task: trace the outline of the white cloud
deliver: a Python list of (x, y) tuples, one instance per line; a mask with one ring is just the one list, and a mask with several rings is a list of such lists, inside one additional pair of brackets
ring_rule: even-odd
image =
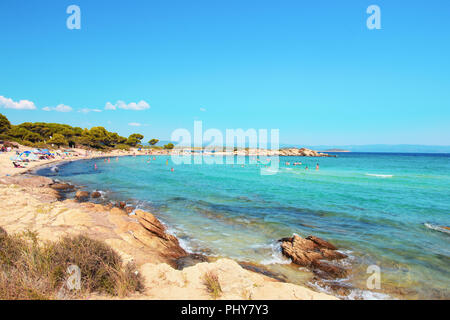
[(140, 123), (134, 122), (128, 123), (129, 126), (132, 126), (139, 127), (143, 125)]
[(116, 110), (116, 106), (111, 104), (110, 102), (107, 102), (105, 106), (105, 110)]
[(82, 113), (97, 112), (102, 112), (102, 110), (98, 109), (84, 108), (78, 111)]
[(16, 102), (9, 98), (3, 97), (5, 96), (0, 96), (0, 107), (2, 107), (8, 109), (27, 110), (32, 110), (36, 109), (36, 107), (34, 103), (30, 101), (26, 100), (21, 100), (18, 102)]
[(62, 104), (60, 104), (55, 107), (49, 107), (49, 106), (42, 108), (42, 110), (47, 111), (65, 112), (69, 112), (73, 110), (72, 107)]
[(127, 110), (141, 111), (142, 110), (148, 109), (151, 107), (150, 106), (146, 101), (142, 100), (137, 103), (133, 102), (129, 103), (128, 104), (123, 101), (119, 100), (116, 104), (113, 104), (109, 102), (107, 102), (105, 106), (105, 110), (116, 110), (117, 108)]
[(202, 112), (206, 112), (206, 109), (201, 107), (200, 110)]

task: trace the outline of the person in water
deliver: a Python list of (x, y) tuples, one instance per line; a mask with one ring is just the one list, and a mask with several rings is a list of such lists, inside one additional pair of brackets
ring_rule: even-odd
[(174, 172), (174, 168), (171, 168), (171, 172)]
[(308, 166), (306, 164), (305, 170), (308, 170)]
[(317, 162), (316, 166), (316, 170), (319, 170), (319, 164)]

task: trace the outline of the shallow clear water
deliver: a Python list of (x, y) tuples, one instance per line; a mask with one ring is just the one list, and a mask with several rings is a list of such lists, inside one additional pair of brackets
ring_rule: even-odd
[[(349, 278), (345, 281), (366, 292), (367, 265), (377, 264), (381, 269), (381, 291), (396, 297), (421, 298), (450, 298), (450, 234), (424, 226), (450, 226), (450, 155), (344, 153), (335, 158), (280, 157), (280, 171), (274, 175), (260, 175), (261, 164), (232, 165), (176, 165), (171, 163), (170, 157), (159, 157), (148, 162), (149, 156), (113, 158), (109, 164), (100, 159), (72, 162), (61, 165), (57, 178), (94, 189), (108, 191), (108, 197), (114, 199), (128, 199), (141, 206), (148, 207), (193, 251), (265, 264), (270, 269), (285, 274), (290, 281), (302, 283), (311, 280), (306, 274), (287, 266), (278, 251), (276, 240), (296, 233), (305, 236), (312, 234), (330, 241), (352, 257), (345, 262), (354, 270)], [(304, 162), (302, 166), (285, 166), (286, 162)], [(52, 175), (49, 169), (41, 169), (38, 174)], [(320, 171), (314, 170), (316, 163), (320, 163)], [(305, 171), (305, 162), (310, 169)], [(94, 163), (99, 167), (94, 171)]]

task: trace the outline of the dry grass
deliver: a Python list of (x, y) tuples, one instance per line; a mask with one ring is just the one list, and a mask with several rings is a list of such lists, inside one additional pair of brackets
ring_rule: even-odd
[(203, 282), (212, 298), (215, 299), (219, 298), (222, 294), (222, 291), (218, 276), (215, 272), (211, 271), (207, 272), (203, 275)]
[[(17, 235), (9, 235), (0, 228), (0, 299), (41, 299), (78, 298), (90, 292), (104, 293), (116, 296), (124, 296), (143, 289), (143, 280), (133, 264), (123, 265), (121, 258), (115, 251), (103, 242), (91, 239), (84, 236), (66, 237), (57, 242), (39, 242), (36, 233), (28, 232)], [(71, 292), (65, 284), (69, 276), (66, 270), (71, 264), (79, 267), (81, 271), (81, 290)]]

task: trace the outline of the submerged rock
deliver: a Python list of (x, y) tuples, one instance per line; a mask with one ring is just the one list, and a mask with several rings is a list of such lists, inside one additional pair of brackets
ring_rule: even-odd
[(338, 252), (336, 247), (330, 243), (324, 240), (314, 236), (308, 236), (307, 238), (303, 238), (295, 234), (293, 237), (280, 239), (282, 251), (284, 255), (291, 259), (293, 263), (308, 268), (323, 278), (341, 278), (347, 276), (347, 270), (342, 267), (327, 262), (322, 260), (339, 260), (347, 257), (345, 254)]
[(179, 258), (175, 260), (176, 268), (178, 270), (183, 270), (184, 268), (193, 266), (199, 263), (205, 262), (209, 262), (209, 259), (205, 256), (201, 254), (190, 254)]

